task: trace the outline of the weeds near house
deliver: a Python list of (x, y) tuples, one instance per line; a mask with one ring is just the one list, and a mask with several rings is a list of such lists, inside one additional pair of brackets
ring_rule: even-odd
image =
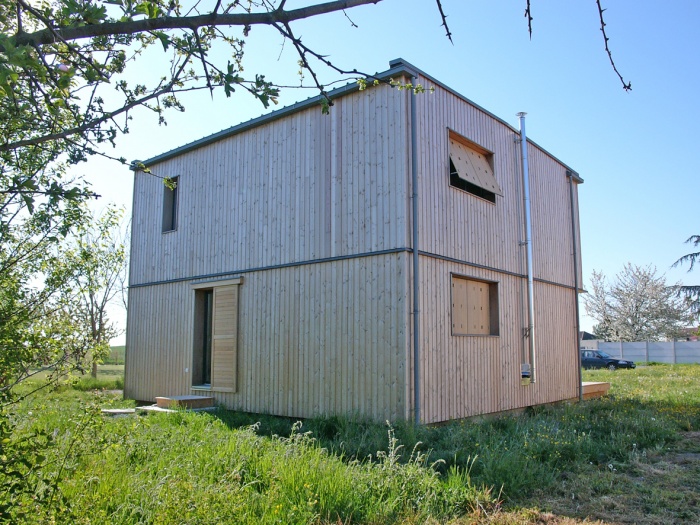
[[(585, 517), (613, 522), (625, 520), (642, 524), (699, 522), (700, 514), (691, 503), (700, 488), (700, 366), (659, 366), (612, 373), (606, 371), (586, 372), (585, 379), (611, 381), (613, 386), (609, 397), (580, 404), (537, 408), (524, 415), (478, 422), (455, 422), (437, 427), (417, 427), (397, 421), (392, 427), (356, 417), (327, 417), (298, 422), (289, 419), (221, 411), (214, 414), (175, 413), (100, 421), (64, 465), (59, 487), (75, 523), (125, 524), (216, 523), (296, 524), (535, 523), (549, 518), (542, 511), (554, 511), (559, 516), (554, 523), (575, 523)], [(52, 451), (38, 468), (47, 479), (56, 479), (60, 457), (65, 457), (71, 434), (93, 393), (71, 389), (44, 395), (22, 406), (16, 422), (26, 434), (41, 433), (58, 437)], [(111, 398), (103, 393), (97, 398), (104, 404)]]

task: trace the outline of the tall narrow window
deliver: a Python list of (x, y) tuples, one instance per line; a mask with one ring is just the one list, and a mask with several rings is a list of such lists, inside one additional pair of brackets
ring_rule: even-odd
[(502, 191), (494, 175), (491, 163), (493, 154), (451, 131), (449, 137), (449, 155), (450, 185), (494, 203), (496, 194), (502, 195)]
[(195, 294), (194, 331), (194, 343), (192, 367), (192, 385), (196, 387), (208, 388), (213, 391), (232, 392), (237, 391), (238, 359), (237, 345), (238, 335), (238, 297), (241, 278), (211, 283), (193, 284)]
[(212, 329), (213, 313), (213, 290), (203, 290), (204, 298), (204, 316), (203, 320), (204, 325), (202, 328), (203, 334), (203, 338), (201, 342), (202, 346), (202, 356), (201, 363), (202, 371), (201, 375), (202, 379), (201, 383), (207, 385), (211, 385), (211, 367), (212, 345), (212, 339), (213, 333)]
[(498, 296), (497, 283), (475, 280), (453, 275), (452, 280), (452, 335), (499, 335)]
[(178, 190), (179, 181), (179, 177), (173, 177), (166, 183), (164, 183), (163, 208), (162, 232), (169, 232), (177, 229)]

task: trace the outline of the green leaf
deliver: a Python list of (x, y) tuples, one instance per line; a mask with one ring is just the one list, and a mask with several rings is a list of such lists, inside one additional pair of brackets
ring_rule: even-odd
[(158, 38), (163, 46), (164, 52), (165, 50), (166, 52), (169, 47), (171, 42), (170, 38), (166, 33), (162, 32), (156, 32), (155, 34)]
[(22, 198), (30, 214), (34, 213), (34, 199), (32, 195), (30, 194), (22, 194)]
[(160, 8), (156, 2), (143, 2), (135, 7), (135, 12), (137, 13), (146, 15), (149, 18), (157, 18), (163, 14), (163, 12)]

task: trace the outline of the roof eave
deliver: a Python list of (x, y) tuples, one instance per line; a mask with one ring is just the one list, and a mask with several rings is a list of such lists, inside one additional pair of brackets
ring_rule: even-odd
[[(296, 112), (316, 106), (319, 107), (325, 98), (322, 94), (307, 99), (244, 122), (197, 140), (143, 161), (133, 161), (129, 167), (133, 171), (150, 167), (161, 162), (205, 146), (256, 127), (285, 117)], [(417, 69), (401, 59), (390, 61), (391, 68), (372, 77), (381, 80), (387, 80), (402, 76), (416, 76)], [(332, 100), (360, 90), (360, 85), (356, 83), (350, 83), (332, 90), (327, 93), (328, 98)]]
[[(135, 161), (131, 163), (130, 169), (135, 172), (144, 167), (148, 168), (154, 165), (253, 128), (285, 117), (296, 112), (316, 106), (320, 106), (325, 96), (318, 95), (272, 112), (236, 125), (148, 159), (144, 161)], [(402, 76), (414, 78), (420, 75), (441, 88), (449, 92), (473, 106), (509, 128), (515, 133), (520, 132), (510, 124), (443, 83), (401, 58), (389, 61), (390, 69), (374, 75), (371, 79), (387, 80)], [(360, 90), (360, 85), (356, 83), (350, 83), (327, 92), (327, 96), (332, 100)], [(541, 150), (563, 166), (572, 177), (575, 182), (580, 183), (584, 182), (578, 173), (532, 140), (528, 139), (529, 142)]]

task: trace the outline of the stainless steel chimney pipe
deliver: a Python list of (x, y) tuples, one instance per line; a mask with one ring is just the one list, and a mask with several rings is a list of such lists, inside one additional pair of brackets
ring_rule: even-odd
[(524, 335), (528, 338), (528, 342), (530, 365), (530, 383), (536, 383), (536, 344), (534, 320), (534, 294), (533, 271), (532, 236), (530, 195), (526, 132), (525, 127), (525, 112), (521, 112), (517, 114), (520, 121), (520, 136), (522, 163), (523, 189), (525, 220), (525, 239), (524, 244), (526, 248), (528, 291), (528, 326)]

